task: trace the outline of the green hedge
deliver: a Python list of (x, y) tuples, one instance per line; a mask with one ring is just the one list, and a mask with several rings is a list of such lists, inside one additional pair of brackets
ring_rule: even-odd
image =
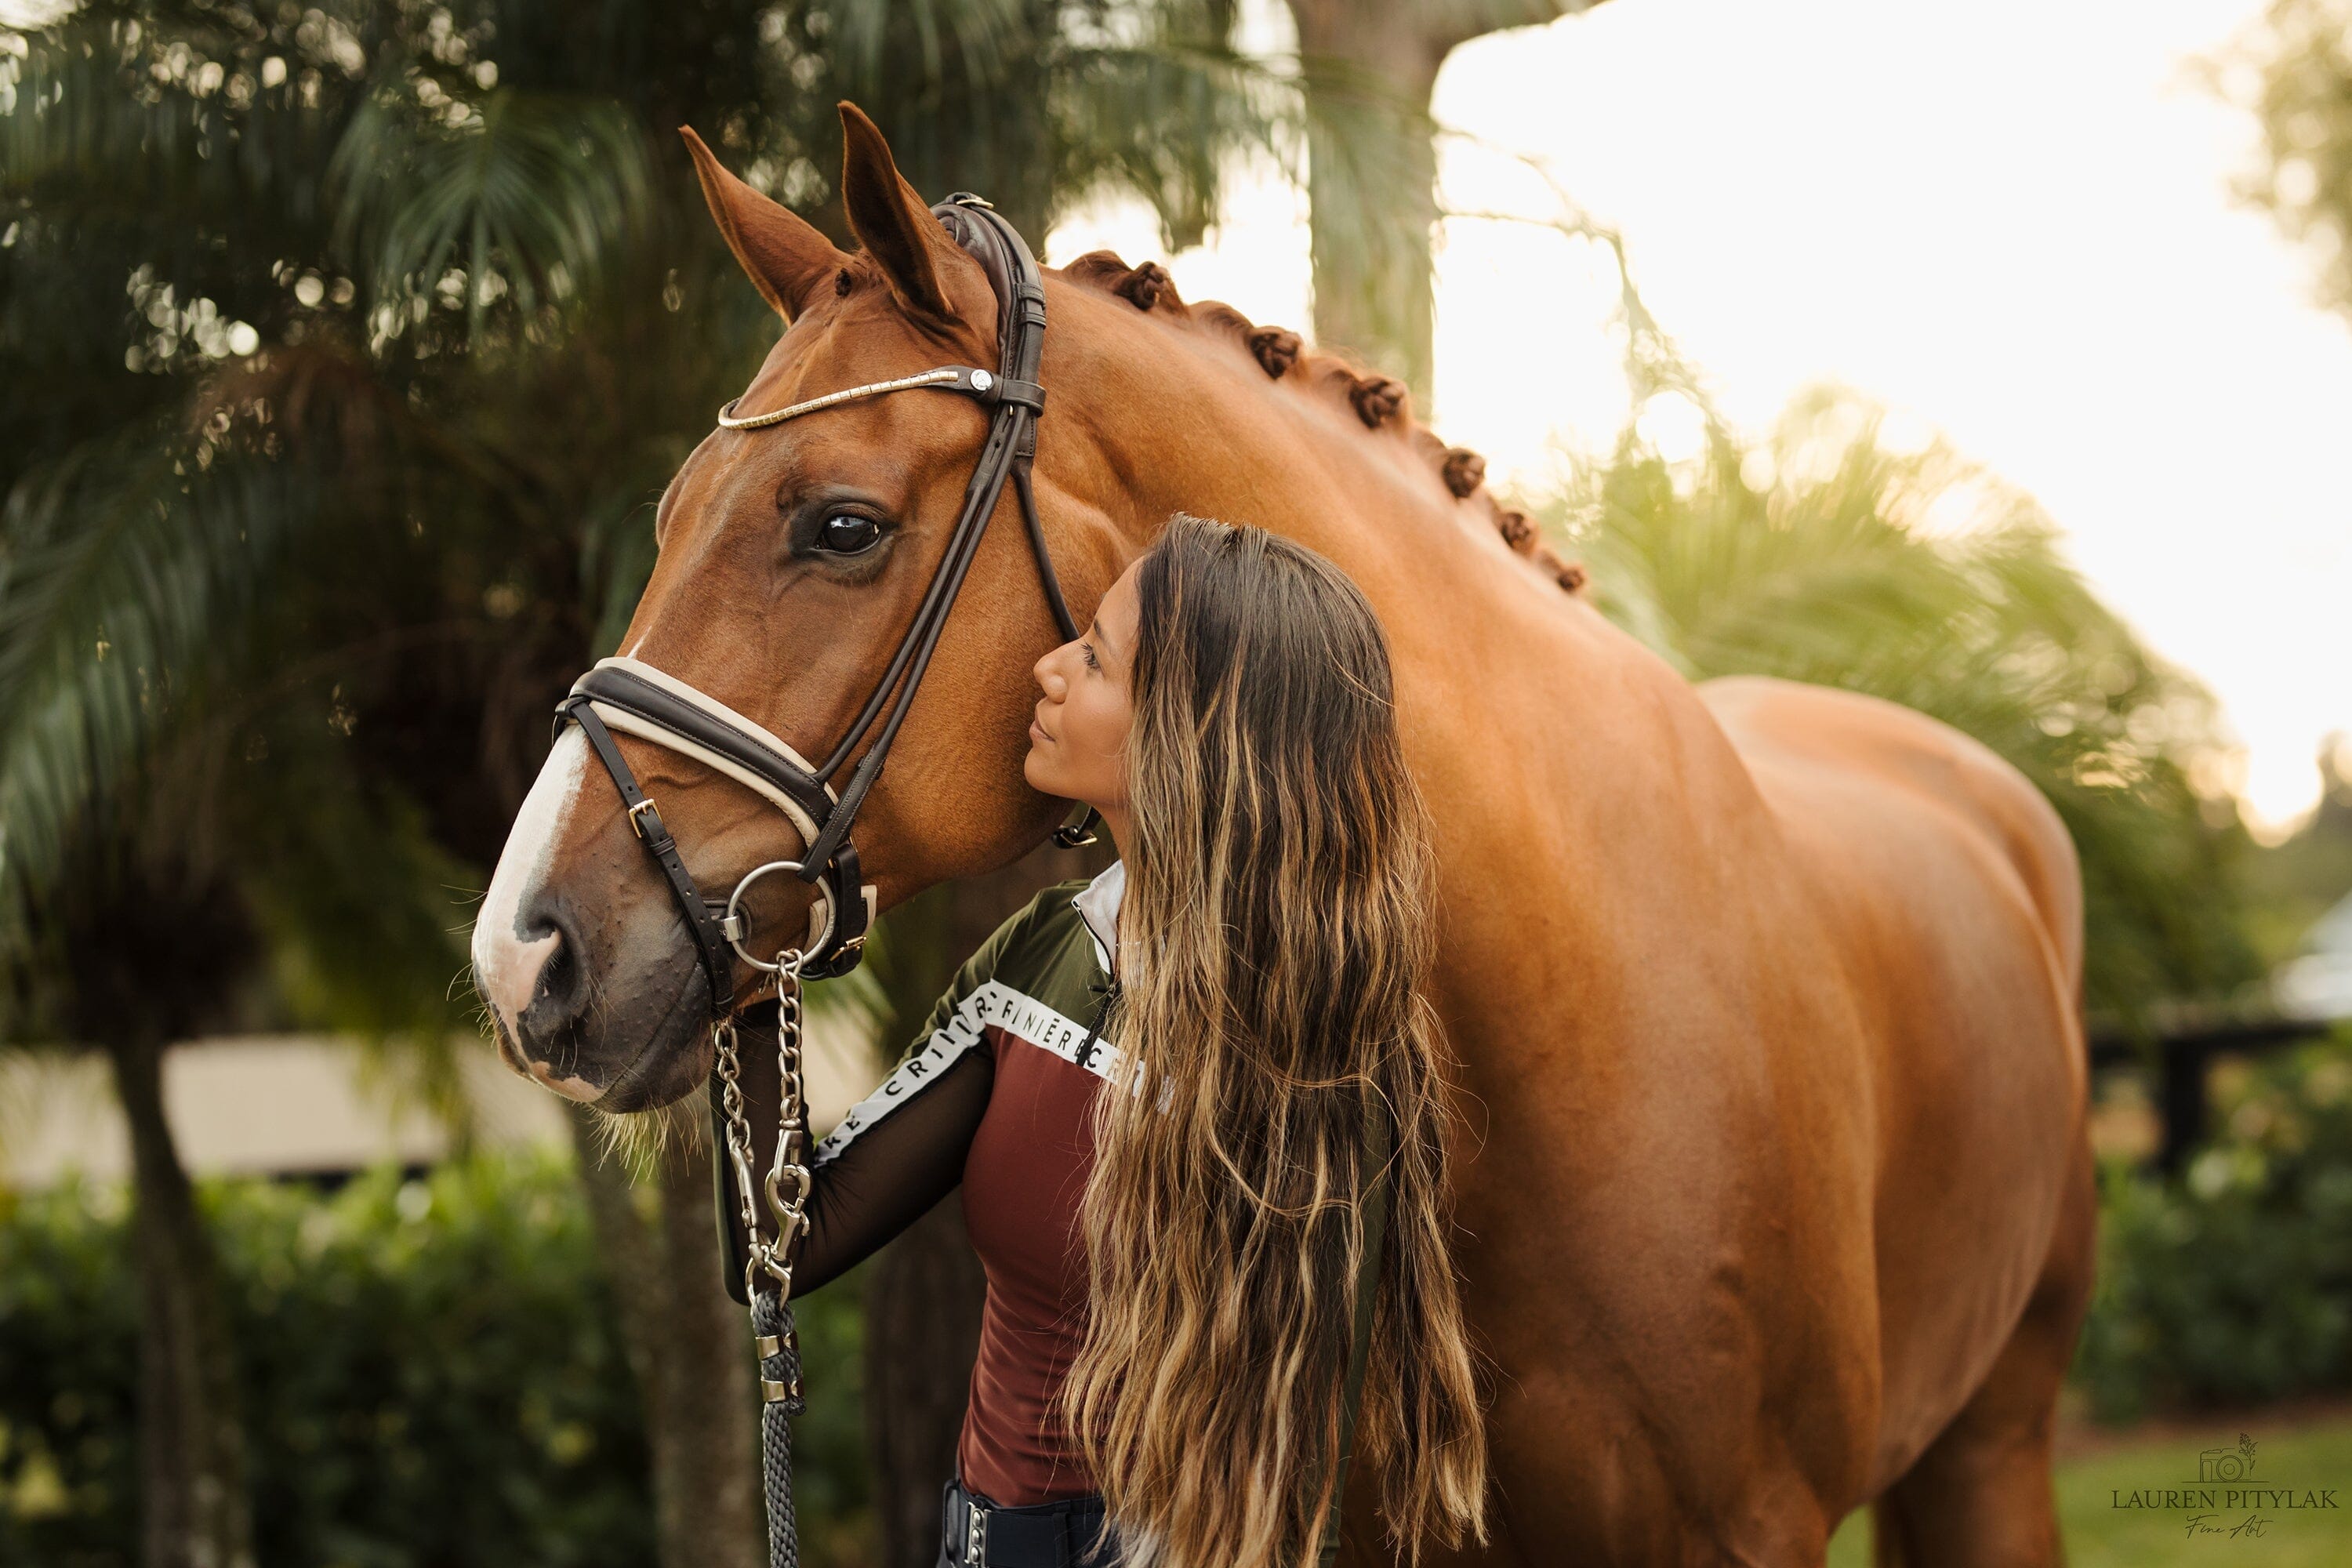
[[(655, 1555), (641, 1407), (572, 1171), (564, 1159), (483, 1157), (407, 1180), (395, 1171), (372, 1173), (333, 1193), (247, 1180), (208, 1184), (202, 1194), (227, 1279), (242, 1373), (261, 1563), (305, 1568), (593, 1568), (648, 1563)], [(71, 1184), (47, 1194), (0, 1198), (0, 1560), (79, 1568), (127, 1568), (137, 1560), (135, 1293), (121, 1190)], [(814, 1401), (797, 1445), (810, 1534), (835, 1535), (866, 1504), (855, 1288), (815, 1296), (801, 1310)]]
[(2352, 1044), (2339, 1037), (2230, 1075), (2217, 1097), (2217, 1135), (2174, 1183), (2117, 1167), (2104, 1174), (2101, 1282), (2074, 1372), (2096, 1416), (2125, 1421), (2152, 1411), (2244, 1405), (2287, 1394), (2352, 1388)]

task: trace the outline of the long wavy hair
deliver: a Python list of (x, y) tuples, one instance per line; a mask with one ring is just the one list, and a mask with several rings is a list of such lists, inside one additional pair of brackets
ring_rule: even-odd
[(1128, 773), (1131, 822), (1116, 996), (1104, 1034), (1121, 1048), (1114, 1078), (1094, 1102), (1095, 1163), (1081, 1205), (1092, 1308), (1058, 1407), (1137, 1568), (1301, 1568), (1337, 1526), (1332, 1498), (1370, 1184), (1367, 1118), (1391, 1121), (1389, 1232), (1377, 1283), (1352, 1469), (1378, 1484), (1390, 1540), (1416, 1562), (1424, 1539), (1486, 1542), (1486, 1451), (1474, 1362), (1452, 1261), (1442, 1037), (1423, 987), (1433, 959), (1433, 860), (1426, 812), (1400, 750), (1386, 638), (1361, 593), (1322, 555), (1264, 531), (1177, 515), (1141, 563)]

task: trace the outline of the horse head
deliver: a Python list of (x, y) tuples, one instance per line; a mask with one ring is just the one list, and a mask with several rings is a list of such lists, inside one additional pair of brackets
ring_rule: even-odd
[[(621, 645), (622, 656), (719, 701), (813, 762), (835, 750), (892, 662), (940, 569), (991, 418), (980, 401), (931, 387), (839, 404), (772, 426), (714, 428), (674, 476), (656, 511), (657, 563)], [(581, 729), (565, 726), (525, 801), (483, 903), (472, 945), (476, 983), (509, 1063), (567, 1096), (620, 1112), (674, 1101), (708, 1076), (711, 986), (694, 936)], [(741, 418), (948, 365), (996, 366), (1000, 299), (987, 274), (898, 174), (883, 137), (862, 113), (845, 104), (844, 209), (862, 248), (854, 254), (730, 174), (686, 131), (714, 220), (752, 282), (786, 326), (734, 411)], [(1062, 639), (1018, 516), (986, 529), (894, 747), (856, 816), (863, 879), (884, 908), (932, 883), (1002, 865), (1041, 838), (1064, 807), (1027, 787), (1022, 774), (1034, 659)], [(809, 836), (758, 794), (695, 758), (623, 732), (613, 736), (698, 885), (722, 894), (755, 866), (798, 856)], [(1040, 468), (1051, 550), (1080, 625), (1129, 551), (1104, 517), (1059, 495)], [(796, 878), (775, 875), (745, 889), (748, 952), (802, 946), (819, 892)], [(740, 963), (727, 980), (740, 1000), (761, 977)], [(996, 510), (1017, 510), (1010, 487)]]
[[(1184, 303), (1163, 268), (1094, 252), (1041, 278), (1049, 318), (1041, 374), (1052, 411), (1038, 426), (1034, 485), (1045, 547), (1077, 625), (1176, 509), (1257, 523), (1322, 551), (1365, 588), (1394, 642), (1408, 755), (1441, 799), (1479, 788), (1482, 736), (1510, 721), (1465, 700), (1455, 671), (1479, 658), (1508, 662), (1529, 635), (1552, 635), (1582, 576), (1484, 488), (1482, 458), (1443, 442), (1415, 419), (1403, 385), (1217, 302)], [(842, 402), (772, 424), (714, 429), (674, 477), (657, 510), (658, 563), (622, 644), (622, 655), (716, 701), (812, 762), (832, 759), (890, 668), (940, 570), (992, 420), (984, 402), (933, 385)], [(521, 809), (476, 925), (475, 979), (509, 1062), (570, 1096), (617, 1111), (667, 1104), (707, 1075), (711, 991), (698, 945), (583, 733), (565, 727)], [(787, 325), (732, 414), (744, 419), (947, 366), (999, 365), (999, 288), (904, 180), (872, 122), (845, 104), (844, 211), (862, 248), (853, 254), (732, 176), (688, 132), (712, 215), (744, 270)], [(1062, 637), (1010, 485), (980, 543), (887, 763), (856, 815), (861, 876), (882, 910), (936, 882), (1000, 867), (1041, 840), (1062, 808), (1023, 780), (1034, 661)], [(808, 836), (752, 789), (680, 753), (621, 732), (613, 742), (656, 805), (695, 883), (721, 894), (759, 865), (802, 858)], [(818, 896), (804, 881), (777, 874), (749, 888), (747, 953), (771, 954), (804, 942)], [(740, 1001), (762, 977), (740, 963), (722, 984)]]

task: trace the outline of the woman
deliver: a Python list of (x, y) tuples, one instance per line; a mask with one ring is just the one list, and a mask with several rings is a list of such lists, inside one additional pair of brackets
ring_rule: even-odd
[(1364, 1456), (1394, 1548), (1415, 1556), (1423, 1539), (1485, 1542), (1486, 1457), (1470, 1351), (1451, 1261), (1439, 1039), (1420, 987), (1431, 959), (1431, 856), (1423, 810), (1399, 750), (1385, 639), (1360, 593), (1322, 556), (1265, 531), (1180, 516), (1108, 591), (1086, 635), (1044, 657), (1025, 776), (1037, 790), (1095, 806), (1123, 857), (1093, 880), (1051, 887), (996, 931), (963, 967), (899, 1068), (820, 1144), (794, 1290), (810, 1290), (866, 1256), (961, 1182), (969, 1230), (988, 1278), (980, 1352), (946, 1508), (942, 1564), (1061, 1568), (1090, 1546), (1124, 1568), (1306, 1568), (1337, 1548), (1335, 1501), (1351, 1450)]

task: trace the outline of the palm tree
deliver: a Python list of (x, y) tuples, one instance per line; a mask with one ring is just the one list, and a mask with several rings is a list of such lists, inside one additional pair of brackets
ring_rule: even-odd
[[(2253, 116), (2261, 135), (2260, 153), (2238, 182), (2241, 198), (2268, 212), (2283, 236), (2303, 251), (2313, 274), (2314, 292), (2320, 304), (2352, 319), (2352, 11), (2334, 0), (2273, 0), (2214, 64), (2212, 82)], [(2294, 836), (2258, 853), (2250, 878), (2250, 897), (2259, 911), (2259, 939), (2266, 957), (2282, 963), (2295, 955), (2318, 917), (2352, 890), (2352, 795), (2343, 737), (2330, 736), (2319, 758), (2323, 794), (2315, 811)]]
[(1437, 76), (1453, 49), (1475, 38), (1512, 27), (1541, 25), (1591, 8), (1594, 0), (1287, 0), (1300, 47), (1297, 81), (1307, 134), (1316, 333), (1323, 344), (1352, 350), (1402, 378), (1424, 407), (1430, 396), (1433, 369), (1432, 260), (1438, 205), (1435, 142), (1439, 131), (1429, 108)]
[(1748, 447), (1716, 426), (1698, 458), (1672, 465), (1629, 430), (1610, 459), (1584, 465), (1536, 503), (1553, 529), (1589, 558), (1597, 605), (1693, 678), (1759, 672), (1863, 691), (1917, 708), (1978, 738), (2019, 767), (2055, 804), (2081, 854), (2086, 895), (2088, 1003), (2118, 1023), (2145, 1024), (2150, 1005), (2167, 999), (2221, 997), (2257, 974), (2235, 900), (2233, 866), (2250, 844), (2210, 772), (2227, 747), (2212, 697), (2189, 676), (2159, 661), (2064, 560), (2053, 525), (2032, 500), (1940, 445), (1895, 453), (1879, 441), (1879, 412), (1851, 395), (1824, 389), (1794, 401), (1769, 438)]
[(162, 1059), (167, 1041), (227, 1015), (236, 998), (221, 979), (248, 963), (256, 934), (219, 873), (158, 842), (160, 823), (89, 822), (66, 849), (72, 875), (51, 889), (37, 909), (43, 941), (8, 954), (5, 968), (11, 1014), (36, 1020), (48, 1037), (85, 1044), (104, 1056), (130, 1130), (141, 1333), (138, 1365), (141, 1415), (137, 1459), (145, 1486), (142, 1555), (150, 1563), (210, 1561), (233, 1568), (253, 1563), (253, 1522), (247, 1499), (245, 1440), (217, 1262), (163, 1114)]
[[(86, 840), (113, 845), (116, 819), (143, 813), (212, 847), (202, 884), (257, 933), (253, 962), (213, 971), (229, 987), (268, 958), (288, 1007), (423, 1042), (447, 1038), (453, 886), (478, 885), (544, 748), (546, 709), (578, 667), (615, 643), (651, 563), (650, 502), (775, 331), (711, 233), (669, 128), (695, 122), (750, 174), (825, 222), (838, 148), (832, 99), (855, 90), (882, 115), (913, 174), (931, 187), (987, 186), (1036, 235), (1058, 205), (1108, 182), (1146, 194), (1177, 238), (1206, 222), (1224, 139), (1260, 132), (1217, 4), (699, 4), (358, 3), (259, 14), (204, 0), (99, 0), (0, 51), (0, 335), (14, 367), (0, 403), (0, 949), (26, 976), (63, 931), (56, 906)], [(667, 1562), (750, 1561), (748, 1375), (718, 1297), (707, 1170), (677, 1158), (659, 1164), (650, 1218), (594, 1158), (582, 1161), (646, 1369)], [(178, 1497), (226, 1498), (219, 1518), (150, 1558), (236, 1563), (249, 1540), (232, 1440), (152, 1445), (151, 1521)], [(140, 1187), (158, 1301), (201, 1307), (208, 1289), (184, 1175)], [(895, 971), (926, 1005), (951, 961), (910, 939)], [(134, 1118), (143, 1171), (179, 1172), (161, 1118)], [(25, 1035), (73, 1013), (24, 988), (7, 1026)], [(226, 1365), (215, 1312), (182, 1312), (205, 1364)], [(211, 1385), (185, 1378), (150, 1392), (194, 1408)], [(936, 1475), (904, 1486), (930, 1509)], [(150, 1338), (181, 1331), (159, 1307)]]

